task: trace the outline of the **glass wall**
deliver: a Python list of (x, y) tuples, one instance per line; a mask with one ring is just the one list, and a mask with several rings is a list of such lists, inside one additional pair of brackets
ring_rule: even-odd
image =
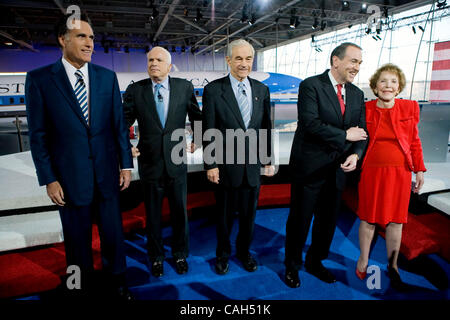
[[(382, 24), (380, 32), (377, 34), (375, 25), (371, 34), (366, 33), (366, 24), (355, 25), (321, 35), (315, 35), (314, 42), (309, 38), (260, 52), (258, 58), (258, 70), (268, 72), (278, 72), (298, 77), (302, 79), (321, 73), (329, 67), (329, 58), (332, 50), (340, 43), (348, 41), (356, 43), (363, 48), (363, 62), (359, 73), (354, 83), (363, 90), (369, 99), (374, 97), (368, 85), (370, 77), (378, 67), (388, 62), (396, 64), (403, 70), (408, 81), (405, 89), (399, 97), (417, 100), (428, 100), (431, 77), (434, 43), (450, 40), (450, 13), (448, 9), (432, 10), (432, 4), (391, 16)], [(412, 80), (415, 85), (411, 88)]]

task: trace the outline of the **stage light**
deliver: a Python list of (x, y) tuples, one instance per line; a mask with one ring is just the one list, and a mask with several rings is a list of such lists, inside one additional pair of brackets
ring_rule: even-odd
[(362, 3), (361, 6), (360, 13), (364, 13), (363, 14), (367, 13), (367, 5), (366, 3)]
[(417, 27), (423, 32), (426, 30), (421, 26)]
[(349, 7), (350, 7), (349, 1), (342, 1), (342, 11), (346, 11), (350, 9)]
[(416, 31), (415, 26), (412, 26), (412, 30), (415, 35), (416, 33)]
[(325, 20), (322, 20), (321, 23), (321, 30), (324, 31), (326, 29), (327, 23)]
[(159, 14), (159, 12), (155, 6), (153, 9), (152, 15), (150, 17), (152, 20), (157, 18)]
[(197, 7), (196, 13), (196, 17), (194, 18), (194, 22), (199, 22), (202, 18), (203, 16), (200, 9), (198, 8)]
[(319, 27), (319, 22), (317, 17), (315, 17), (314, 20), (314, 22), (312, 26), (312, 29), (317, 29), (318, 25)]

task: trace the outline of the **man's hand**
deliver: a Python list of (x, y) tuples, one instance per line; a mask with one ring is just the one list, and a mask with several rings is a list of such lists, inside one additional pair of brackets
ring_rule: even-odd
[(121, 187), (120, 191), (122, 191), (129, 187), (131, 180), (131, 170), (121, 170), (120, 173), (120, 179), (119, 184)]
[(416, 180), (413, 192), (416, 193), (418, 193), (422, 187), (424, 183), (424, 173), (421, 171), (420, 171), (416, 173)]
[(140, 154), (140, 153), (138, 148), (136, 147), (132, 147), (132, 156), (135, 158), (141, 155)]
[(350, 172), (356, 169), (357, 162), (358, 160), (358, 156), (355, 154), (351, 154), (353, 155), (349, 155), (343, 164), (341, 164), (341, 167), (344, 172)]
[(217, 184), (219, 183), (219, 170), (218, 168), (215, 168), (207, 170), (207, 179), (211, 182)]
[(48, 195), (52, 202), (59, 206), (64, 206), (65, 204), (64, 197), (64, 193), (62, 188), (59, 182), (58, 181), (54, 181), (46, 186), (47, 192)]
[(270, 177), (274, 176), (275, 172), (275, 166), (271, 165), (265, 165), (264, 170), (264, 175), (268, 177)]
[(357, 127), (352, 127), (347, 130), (346, 133), (346, 140), (354, 142), (362, 140), (366, 140), (368, 136), (365, 130), (356, 126)]

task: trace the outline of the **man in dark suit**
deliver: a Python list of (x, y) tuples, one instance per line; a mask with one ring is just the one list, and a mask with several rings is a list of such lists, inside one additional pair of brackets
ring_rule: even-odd
[(172, 66), (170, 53), (162, 47), (155, 47), (147, 54), (148, 62), (148, 71), (150, 78), (139, 81), (129, 86), (124, 95), (124, 104), (125, 116), (128, 126), (132, 126), (137, 118), (139, 129), (139, 142), (135, 152), (139, 155), (138, 160), (139, 173), (143, 186), (147, 220), (147, 238), (148, 252), (151, 264), (151, 272), (156, 277), (163, 276), (163, 261), (165, 256), (161, 232), (162, 204), (164, 195), (168, 195), (172, 228), (172, 254), (174, 258), (177, 273), (183, 274), (188, 271), (187, 259), (189, 246), (189, 238), (187, 214), (187, 165), (185, 161), (177, 165), (172, 158), (173, 149), (181, 142), (172, 139), (172, 134), (176, 131), (184, 132), (187, 114), (192, 125), (195, 120), (201, 120), (202, 116), (194, 93), (193, 86), (189, 81), (168, 76)]
[[(254, 49), (246, 40), (235, 40), (229, 44), (226, 60), (230, 68), (230, 74), (223, 78), (218, 79), (208, 84), (204, 89), (203, 98), (204, 162), (208, 180), (216, 184), (217, 227), (216, 272), (223, 275), (229, 271), (229, 265), (228, 261), (231, 251), (229, 236), (232, 227), (235, 210), (239, 212), (239, 231), (236, 242), (237, 257), (247, 271), (251, 272), (257, 270), (257, 263), (250, 253), (250, 247), (253, 234), (255, 216), (260, 186), (260, 176), (263, 169), (263, 173), (269, 176), (274, 175), (274, 167), (268, 164), (262, 168), (259, 154), (270, 156), (271, 143), (270, 134), (271, 127), (270, 112), (270, 95), (268, 87), (258, 81), (248, 77), (251, 71), (254, 58)], [(212, 128), (219, 135), (209, 141), (207, 137)], [(261, 135), (266, 135), (266, 143), (260, 143)], [(239, 140), (238, 136), (249, 135)], [(260, 148), (264, 149), (263, 153), (258, 153)], [(229, 136), (230, 131), (237, 136)], [(220, 160), (219, 153), (224, 156)], [(257, 157), (252, 161), (253, 156)], [(253, 139), (249, 137), (253, 134)], [(211, 153), (207, 151), (213, 149)]]
[(131, 296), (125, 285), (125, 275), (126, 267), (122, 223), (119, 202), (119, 189), (124, 190), (130, 183), (133, 164), (127, 128), (124, 121), (121, 97), (115, 72), (90, 63), (94, 45), (92, 28), (84, 17), (74, 21), (70, 30), (65, 22), (71, 17), (65, 16), (56, 27), (57, 39), (64, 55), (56, 63), (28, 72), (26, 80), (26, 101), (31, 151), (40, 186), (46, 185), (48, 195), (53, 202), (58, 205), (63, 228), (67, 264), (81, 267), (82, 289), (90, 288), (93, 268), (91, 240), (92, 234), (92, 218), (97, 218), (102, 249), (103, 267), (110, 276), (108, 283), (113, 284), (117, 294), (122, 297), (130, 300)]
[(355, 170), (358, 161), (362, 156), (366, 146), (367, 134), (365, 130), (365, 109), (363, 92), (355, 86), (351, 84), (359, 70), (362, 59), (361, 48), (351, 43), (344, 43), (333, 50), (330, 58), (331, 70), (327, 70), (322, 74), (305, 79), (300, 85), (298, 99), (298, 125), (291, 150), (290, 165), (293, 179), (291, 187), (291, 206), (286, 228), (286, 239), (285, 262), (286, 268), (285, 281), (288, 286), (294, 288), (300, 285), (298, 271), (302, 263), (302, 251), (307, 237), (313, 214), (314, 220), (312, 235), (312, 243), (306, 255), (305, 264), (306, 270), (328, 284), (336, 281), (334, 275), (322, 265), (322, 260), (327, 258), (334, 232), (339, 209), (342, 190), (345, 184), (345, 173)]

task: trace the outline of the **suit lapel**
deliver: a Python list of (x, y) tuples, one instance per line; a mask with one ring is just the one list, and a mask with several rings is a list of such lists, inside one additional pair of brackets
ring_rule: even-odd
[(100, 92), (98, 87), (101, 82), (98, 78), (98, 74), (90, 64), (88, 64), (89, 80), (89, 94), (88, 92), (89, 99), (89, 120), (91, 128), (93, 128), (96, 126), (98, 119), (100, 119), (99, 115), (103, 114), (102, 113), (102, 105), (97, 99), (97, 92)]
[(354, 89), (350, 84), (346, 84), (346, 93), (345, 102), (346, 106), (344, 116), (344, 126), (345, 128), (349, 125), (351, 118), (352, 111), (354, 110), (354, 106), (356, 106), (357, 102), (358, 101), (355, 101)]
[(150, 114), (158, 125), (161, 130), (163, 130), (162, 125), (160, 120), (156, 109), (156, 105), (153, 92), (153, 87), (152, 82), (150, 78), (148, 78), (146, 83), (143, 88), (142, 93), (142, 97), (145, 103), (145, 112), (149, 112)]
[(65, 70), (61, 60), (58, 60), (53, 66), (52, 70), (53, 74), (52, 78), (56, 86), (60, 91), (63, 95), (67, 101), (70, 107), (76, 114), (79, 118), (83, 125), (87, 128), (89, 128), (84, 118), (79, 105), (73, 89), (68, 78)]
[(249, 81), (251, 85), (252, 95), (252, 104), (251, 117), (248, 128), (253, 128), (254, 126), (254, 122), (257, 117), (257, 112), (259, 112), (260, 108), (260, 102), (262, 98), (258, 89), (257, 84), (256, 86), (254, 80), (249, 77)]
[(336, 91), (335, 91), (331, 82), (328, 75), (328, 70), (321, 75), (321, 80), (323, 84), (323, 90), (325, 94), (331, 103), (332, 107), (336, 113), (341, 122), (343, 120), (342, 114), (339, 102), (337, 96)]
[(241, 127), (245, 130), (245, 125), (242, 118), (241, 112), (238, 105), (236, 98), (233, 91), (229, 77), (228, 76), (224, 78), (224, 81), (222, 87), (222, 97), (223, 99), (229, 107), (232, 113), (235, 117)]
[(169, 89), (170, 87), (169, 95), (169, 99), (168, 112), (165, 125), (165, 129), (167, 126), (167, 125), (175, 113), (177, 104), (176, 103), (177, 100), (175, 95), (178, 91), (175, 85), (175, 82), (171, 79), (173, 78), (169, 77)]

